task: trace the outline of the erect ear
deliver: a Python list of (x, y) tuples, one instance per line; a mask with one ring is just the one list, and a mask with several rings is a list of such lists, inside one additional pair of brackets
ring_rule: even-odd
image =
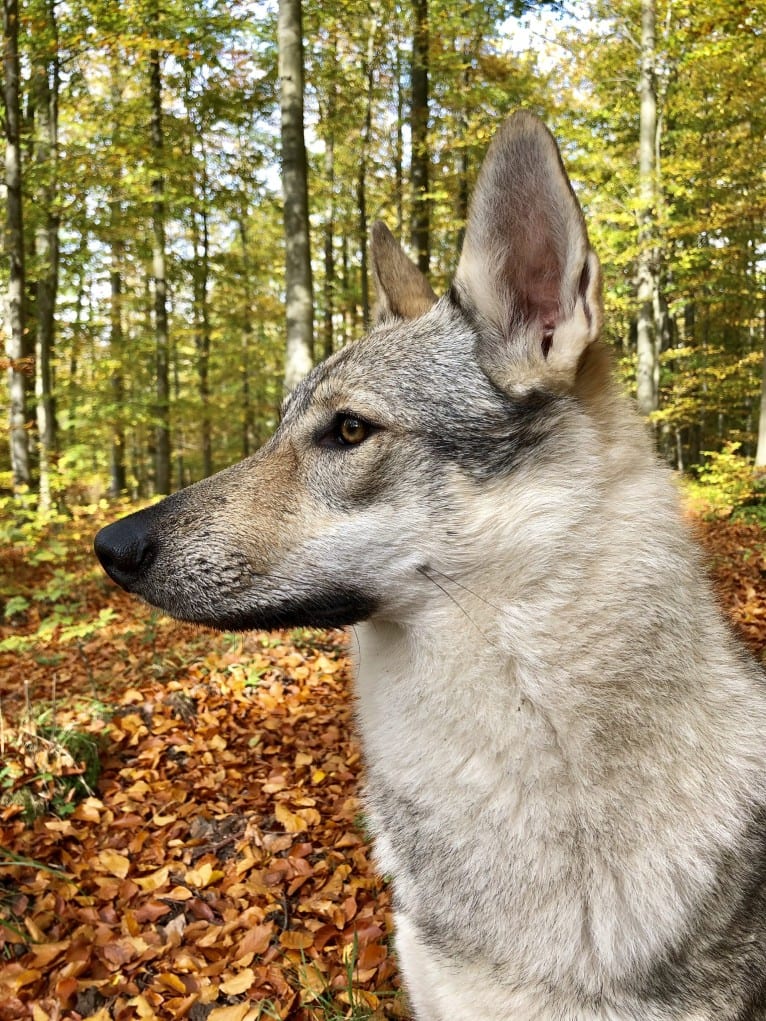
[(564, 169), (554, 139), (540, 119), (522, 111), (512, 116), (495, 136), (482, 167), (471, 204), (462, 253), (454, 283), (454, 294), (479, 328), (478, 359), (491, 379), (505, 390), (523, 390), (538, 385), (566, 390), (572, 387), (583, 351), (598, 336), (602, 319), (601, 278), (599, 261), (589, 246), (584, 219)]
[(426, 278), (406, 254), (384, 223), (378, 221), (373, 224), (371, 235), (371, 251), (373, 275), (378, 300), (375, 315), (376, 321), (392, 316), (408, 319), (415, 318), (423, 314), (436, 302), (437, 298)]

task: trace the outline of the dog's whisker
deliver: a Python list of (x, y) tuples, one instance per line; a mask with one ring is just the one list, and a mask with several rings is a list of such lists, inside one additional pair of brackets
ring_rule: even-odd
[(469, 613), (459, 600), (434, 578), (428, 573), (428, 569), (422, 566), (417, 568), (418, 572), (436, 587), (460, 610), (472, 625), (491, 647), (496, 648), (495, 644)]
[(429, 566), (427, 570), (440, 576), (458, 587), (489, 607), (496, 610), (501, 613), (505, 612), (502, 607), (497, 606), (496, 604), (486, 599), (474, 590), (458, 581), (455, 577), (437, 569)]

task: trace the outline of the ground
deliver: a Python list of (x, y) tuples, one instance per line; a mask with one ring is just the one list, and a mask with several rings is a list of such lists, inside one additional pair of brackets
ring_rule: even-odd
[[(391, 948), (390, 891), (373, 869), (359, 799), (361, 760), (354, 734), (347, 636), (340, 632), (301, 631), (225, 636), (170, 622), (119, 590), (100, 573), (90, 550), (99, 515), (89, 511), (26, 546), (20, 539), (0, 552), (0, 595), (6, 603), (5, 626), (0, 629), (0, 795), (0, 921), (0, 1019), (131, 1021), (142, 1018), (244, 1021), (260, 1017), (313, 1019), (408, 1017)], [(757, 657), (766, 650), (766, 535), (756, 526), (721, 520), (697, 523), (723, 605)], [(63, 731), (97, 736), (102, 771), (83, 800), (73, 804), (74, 788), (58, 787), (54, 777), (79, 770), (55, 737)], [(25, 790), (46, 810), (30, 823), (18, 801)]]

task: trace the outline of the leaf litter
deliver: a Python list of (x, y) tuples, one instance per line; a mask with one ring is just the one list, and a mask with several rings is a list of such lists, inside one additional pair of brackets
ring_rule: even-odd
[[(98, 737), (102, 772), (94, 790), (62, 817), (46, 814), (27, 824), (17, 804), (0, 810), (0, 1021), (131, 1021), (148, 1018), (223, 1021), (407, 1018), (391, 944), (392, 919), (390, 889), (374, 870), (360, 806), (361, 758), (353, 728), (348, 636), (337, 631), (222, 636), (158, 617), (105, 581), (91, 565), (87, 534), (69, 550), (84, 616), (102, 614), (103, 626), (77, 643), (55, 643), (55, 632), (25, 654), (0, 652), (0, 692), (6, 729), (23, 711), (26, 690), (53, 705), (57, 726), (73, 726)], [(717, 521), (697, 523), (719, 593), (735, 624), (758, 656), (766, 649), (764, 534), (757, 525)], [(0, 636), (34, 632), (39, 619), (33, 605), (35, 587), (45, 583), (45, 563), (31, 567), (12, 550), (3, 553), (4, 569), (33, 608), (24, 620), (0, 628)]]

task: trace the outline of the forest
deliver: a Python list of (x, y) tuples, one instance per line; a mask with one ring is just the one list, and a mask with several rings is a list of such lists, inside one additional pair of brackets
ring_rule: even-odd
[[(756, 459), (766, 315), (764, 243), (765, 196), (764, 5), (725, 1), (703, 9), (692, 3), (460, 4), (341, 1), (302, 5), (303, 132), (308, 179), (308, 276), (314, 311), (301, 342), (314, 362), (363, 333), (373, 304), (368, 261), (368, 227), (383, 218), (443, 292), (456, 263), (472, 180), (496, 124), (522, 105), (542, 115), (559, 140), (606, 274), (606, 335), (668, 461), (688, 472), (722, 449)], [(231, 2), (103, 3), (5, 2), (5, 121), (8, 158), (6, 252), (0, 274), (5, 301), (6, 369), (3, 418), (10, 437), (0, 450), (0, 478), (5, 493), (23, 485), (46, 506), (62, 491), (68, 500), (126, 493), (136, 498), (177, 489), (255, 450), (273, 428), (285, 381), (287, 336), (277, 17), (275, 5)]]
[(409, 1018), (391, 945), (391, 892), (374, 868), (359, 790), (362, 760), (354, 733), (347, 634), (306, 629), (221, 636), (163, 618), (111, 584), (95, 562), (91, 543), (99, 526), (254, 453), (275, 429), (284, 395), (314, 363), (362, 336), (374, 317), (369, 228), (384, 220), (440, 295), (451, 285), (480, 162), (500, 121), (518, 107), (540, 114), (556, 136), (604, 270), (605, 339), (663, 458), (677, 471), (723, 607), (757, 657), (766, 650), (766, 542), (761, 488), (766, 457), (766, 0), (483, 0), (3, 0), (4, 257), (0, 263), (5, 372), (0, 404), (0, 1021), (134, 1021), (138, 1019), (356, 1021)]

